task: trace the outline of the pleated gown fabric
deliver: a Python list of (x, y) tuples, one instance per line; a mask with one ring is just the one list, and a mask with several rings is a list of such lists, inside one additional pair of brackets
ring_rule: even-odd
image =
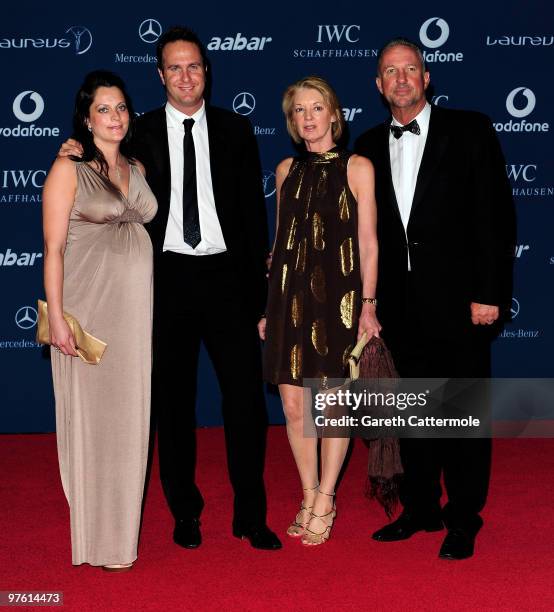
[(63, 304), (65, 310), (74, 315), (84, 329), (108, 344), (107, 348), (99, 365), (89, 365), (76, 358), (51, 351), (55, 399), (58, 452), (62, 484), (70, 507), (72, 554), (72, 564), (104, 565), (133, 562), (136, 557), (148, 448), (150, 413), (150, 386), (152, 359), (152, 244), (143, 224), (154, 217), (158, 204), (137, 166), (130, 165), (129, 192), (127, 198), (102, 175), (85, 162), (76, 165), (77, 177), (77, 194), (71, 213), (64, 262)]

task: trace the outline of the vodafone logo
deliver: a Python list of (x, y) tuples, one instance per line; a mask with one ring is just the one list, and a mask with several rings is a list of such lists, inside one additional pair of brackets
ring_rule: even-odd
[[(527, 116), (534, 110), (536, 103), (536, 97), (533, 91), (525, 87), (517, 87), (508, 94), (506, 101), (506, 107), (509, 114), (517, 118), (522, 118)], [(525, 97), (524, 107), (516, 106), (516, 97), (520, 100)]]
[[(35, 121), (42, 115), (45, 107), (44, 100), (41, 95), (36, 92), (29, 90), (19, 93), (14, 100), (12, 108), (15, 116), (18, 120), (28, 123)], [(30, 112), (25, 112), (22, 108), (22, 102), (28, 97), (34, 104), (34, 109)]]
[[(434, 49), (443, 45), (447, 40), (450, 33), (450, 29), (448, 24), (444, 19), (437, 17), (432, 17), (424, 22), (420, 28), (419, 35), (422, 44), (429, 48)], [(433, 23), (439, 28), (440, 32), (439, 36), (434, 39), (430, 37), (428, 32), (429, 28)]]

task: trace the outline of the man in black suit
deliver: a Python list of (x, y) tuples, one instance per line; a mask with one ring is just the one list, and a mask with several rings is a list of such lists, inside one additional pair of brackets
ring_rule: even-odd
[[(356, 151), (372, 160), (375, 167), (378, 210), (379, 265), (377, 294), (379, 319), (383, 326), (382, 335), (391, 349), (400, 376), (412, 378), (478, 378), (490, 376), (490, 342), (498, 330), (503, 312), (510, 302), (512, 261), (515, 227), (512, 198), (498, 141), (490, 120), (480, 113), (450, 110), (429, 105), (424, 95), (430, 80), (420, 48), (406, 39), (393, 39), (383, 48), (378, 57), (377, 87), (390, 107), (393, 118), (361, 135), (356, 144)], [(438, 556), (446, 559), (461, 559), (473, 555), (475, 537), (483, 523), (479, 514), (485, 505), (489, 481), (491, 439), (401, 439), (401, 454), (405, 472), (401, 493), (403, 512), (397, 520), (372, 534), (377, 541), (394, 541), (408, 538), (418, 531), (437, 531), (446, 525), (448, 532)], [(441, 510), (441, 472), (443, 476), (449, 502)]]
[(275, 549), (282, 547), (277, 537), (266, 525), (266, 500), (263, 476), (267, 419), (262, 381), (260, 349), (256, 325), (266, 305), (265, 259), (268, 251), (267, 222), (257, 142), (248, 119), (204, 103), (207, 72), (207, 59), (203, 45), (192, 31), (176, 26), (162, 35), (157, 46), (158, 71), (167, 95), (167, 105), (138, 118), (134, 140), (137, 157), (146, 167), (146, 178), (158, 201), (158, 214), (147, 227), (153, 243), (155, 272), (153, 408), (157, 415), (160, 470), (163, 488), (175, 521), (174, 542), (186, 548), (195, 548), (201, 544), (200, 517), (204, 502), (195, 480), (196, 450), (196, 386), (200, 342), (204, 343), (215, 370), (223, 398), (222, 405), (229, 475), (234, 492), (233, 535), (248, 539), (254, 548)]

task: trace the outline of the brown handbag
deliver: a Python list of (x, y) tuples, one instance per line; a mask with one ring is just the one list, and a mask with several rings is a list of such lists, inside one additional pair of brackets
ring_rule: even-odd
[[(370, 499), (376, 499), (384, 509), (390, 519), (399, 501), (399, 485), (403, 470), (401, 462), (398, 439), (390, 437), (367, 440), (369, 450), (367, 494)], [(381, 338), (373, 337), (368, 340), (365, 333), (352, 351), (349, 358), (350, 380), (355, 381), (359, 378), (371, 380), (396, 379), (398, 375), (390, 352)]]
[[(69, 313), (64, 312), (63, 316), (74, 336), (76, 345), (76, 351), (81, 360), (90, 365), (98, 365), (107, 346), (107, 344), (89, 333), (83, 330), (81, 326), (75, 317)], [(47, 306), (47, 302), (38, 300), (37, 343), (51, 345)]]

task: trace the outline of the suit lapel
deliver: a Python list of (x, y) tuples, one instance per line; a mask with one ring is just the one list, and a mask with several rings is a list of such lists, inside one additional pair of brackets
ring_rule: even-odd
[(148, 143), (151, 149), (151, 158), (155, 166), (157, 175), (160, 177), (159, 186), (164, 190), (163, 195), (158, 205), (165, 208), (164, 212), (166, 217), (168, 213), (171, 189), (171, 168), (169, 150), (165, 107), (161, 107), (154, 115), (149, 134)]
[(386, 183), (386, 190), (388, 194), (388, 202), (397, 215), (400, 220), (401, 218), (400, 212), (394, 188), (392, 177), (389, 140), (389, 127), (390, 121), (388, 120), (383, 124), (380, 146), (381, 148), (380, 155), (385, 164), (384, 171)]
[(222, 209), (225, 199), (225, 179), (224, 177), (225, 169), (230, 161), (226, 159), (226, 147), (224, 125), (218, 120), (217, 113), (210, 107), (206, 105), (206, 116), (208, 131), (210, 166), (212, 185), (216, 209), (220, 221), (223, 213)]
[(444, 124), (442, 114), (440, 109), (432, 104), (428, 134), (418, 174), (411, 211), (411, 215), (421, 202), (424, 194), (447, 147), (448, 143), (448, 132), (443, 128)]

